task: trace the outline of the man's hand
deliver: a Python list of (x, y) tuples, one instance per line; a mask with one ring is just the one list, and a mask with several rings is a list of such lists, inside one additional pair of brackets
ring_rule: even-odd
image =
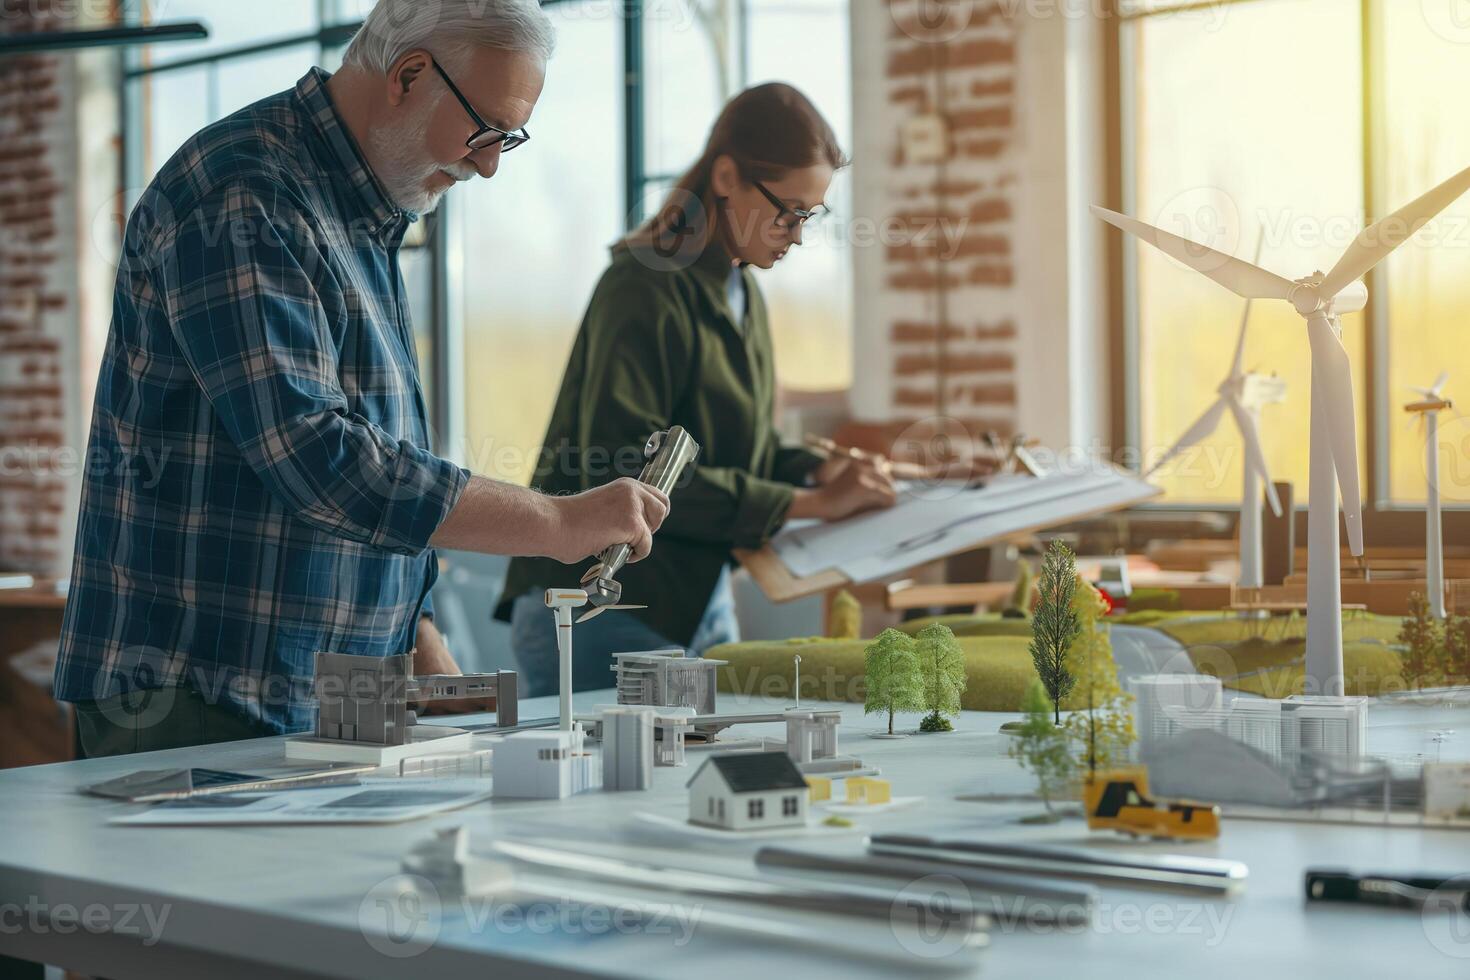
[(816, 489), (798, 489), (788, 514), (792, 518), (815, 518), (828, 521), (835, 521), (864, 511), (889, 507), (896, 502), (896, 488), (883, 458), (870, 456), (860, 459), (846, 459), (843, 466), (831, 468), (824, 481), (819, 469), (820, 486)]
[(667, 496), (654, 487), (631, 478), (621, 478), (606, 485), (568, 497), (550, 498), (557, 507), (559, 517), (549, 555), (566, 564), (574, 564), (613, 545), (626, 543), (632, 546), (631, 563), (645, 558), (652, 548), (652, 537), (668, 514), (669, 502)]

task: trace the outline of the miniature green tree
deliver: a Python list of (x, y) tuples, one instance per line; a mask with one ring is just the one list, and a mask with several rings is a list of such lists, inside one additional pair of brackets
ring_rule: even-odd
[(961, 706), (961, 696), (967, 685), (964, 655), (950, 628), (940, 623), (935, 623), (921, 629), (915, 638), (915, 648), (923, 681), (923, 708), (929, 712), (921, 722), (920, 730), (924, 732), (950, 731), (953, 727), (947, 717), (959, 714)]
[(1128, 749), (1135, 739), (1130, 695), (1121, 689), (1111, 646), (1110, 627), (1103, 621), (1109, 607), (1100, 590), (1079, 577), (1075, 587), (1073, 602), (1079, 625), (1079, 631), (1069, 648), (1066, 660), (1068, 671), (1075, 680), (1072, 699), (1087, 710), (1070, 715), (1062, 727), (1084, 747), (1081, 756), (1091, 773), (1125, 760)]
[(1048, 814), (1052, 814), (1051, 797), (1066, 784), (1071, 775), (1074, 763), (1069, 748), (1069, 739), (1065, 732), (1046, 717), (1052, 706), (1045, 688), (1039, 680), (1033, 680), (1025, 693), (1021, 707), (1025, 717), (1008, 751), (1010, 756), (1018, 761), (1022, 768), (1031, 771), (1038, 778), (1038, 790)]
[(1444, 672), (1448, 681), (1455, 683), (1470, 683), (1470, 614), (1450, 615), (1444, 626)]
[(1403, 620), (1397, 639), (1406, 647), (1402, 660), (1402, 674), (1409, 689), (1420, 689), (1432, 678), (1437, 671), (1444, 646), (1438, 622), (1430, 613), (1428, 601), (1423, 593), (1415, 592), (1409, 594), (1409, 615)]
[(1035, 583), (1034, 572), (1028, 560), (1021, 559), (1018, 564), (1012, 595), (1002, 613), (1003, 618), (1025, 619), (1028, 615), (1031, 607), (1031, 599)]
[(1060, 704), (1073, 687), (1074, 679), (1067, 669), (1067, 652), (1079, 628), (1073, 600), (1077, 579), (1075, 556), (1061, 540), (1053, 540), (1045, 553), (1038, 589), (1038, 599), (1032, 621), (1032, 637), (1029, 648), (1037, 674), (1054, 707), (1054, 722), (1060, 725)]
[(865, 678), (864, 714), (883, 712), (888, 713), (888, 735), (894, 734), (893, 723), (895, 713), (922, 710), (923, 684), (913, 637), (893, 628), (887, 628), (866, 648), (864, 656)]
[(862, 611), (859, 601), (848, 591), (843, 589), (833, 599), (829, 614), (828, 629), (830, 639), (861, 639)]

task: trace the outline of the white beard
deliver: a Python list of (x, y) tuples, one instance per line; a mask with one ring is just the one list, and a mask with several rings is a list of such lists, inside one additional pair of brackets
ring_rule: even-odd
[(448, 165), (438, 163), (428, 158), (425, 139), (432, 112), (431, 106), (430, 111), (400, 127), (378, 127), (369, 134), (369, 149), (375, 173), (390, 198), (397, 207), (423, 215), (434, 211), (445, 189), (429, 188), (429, 182), (441, 174), (447, 174), (460, 182), (477, 175), (475, 168), (464, 159)]

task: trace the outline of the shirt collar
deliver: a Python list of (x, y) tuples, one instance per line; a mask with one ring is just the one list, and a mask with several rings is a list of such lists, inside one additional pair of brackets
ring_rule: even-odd
[(401, 237), (409, 222), (419, 217), (394, 205), (363, 157), (356, 141), (344, 125), (331, 99), (326, 84), (331, 74), (318, 67), (312, 67), (297, 83), (295, 90), (302, 109), (326, 144), (332, 158), (362, 208), (361, 215), (369, 219), (373, 230), (380, 238), (391, 241)]

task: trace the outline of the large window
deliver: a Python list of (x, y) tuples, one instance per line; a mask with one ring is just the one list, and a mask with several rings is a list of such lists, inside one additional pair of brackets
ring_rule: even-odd
[[(1262, 236), (1261, 265), (1295, 279), (1331, 267), (1366, 220), (1376, 220), (1470, 163), (1470, 139), (1448, 94), (1470, 84), (1470, 45), (1428, 14), (1432, 5), (1375, 0), (1247, 0), (1217, 5), (1153, 2), (1147, 15), (1130, 18), (1123, 28), (1125, 207), (1146, 221), (1247, 259)], [(1464, 202), (1385, 263), (1367, 282), (1375, 300), (1367, 313), (1345, 317), (1343, 339), (1353, 361), (1365, 502), (1420, 504), (1424, 498), (1423, 441), (1400, 410), (1413, 385), (1428, 385), (1443, 368), (1470, 390), (1470, 360), (1458, 316), (1470, 277), (1470, 249), (1450, 247), (1456, 234), (1465, 242), (1470, 205)], [(1129, 243), (1130, 305), (1136, 366), (1130, 412), (1131, 436), (1147, 457), (1171, 444), (1210, 403), (1228, 365), (1244, 302), (1150, 248)], [(1263, 409), (1263, 442), (1273, 478), (1292, 481), (1302, 502), (1307, 492), (1310, 366), (1303, 321), (1283, 303), (1258, 302), (1251, 313), (1245, 366), (1286, 380), (1287, 401)], [(1239, 500), (1242, 454), (1239, 436), (1227, 418), (1211, 438), (1158, 474), (1171, 503), (1235, 504)], [(1445, 497), (1470, 498), (1470, 473), (1458, 485), (1446, 474)]]

